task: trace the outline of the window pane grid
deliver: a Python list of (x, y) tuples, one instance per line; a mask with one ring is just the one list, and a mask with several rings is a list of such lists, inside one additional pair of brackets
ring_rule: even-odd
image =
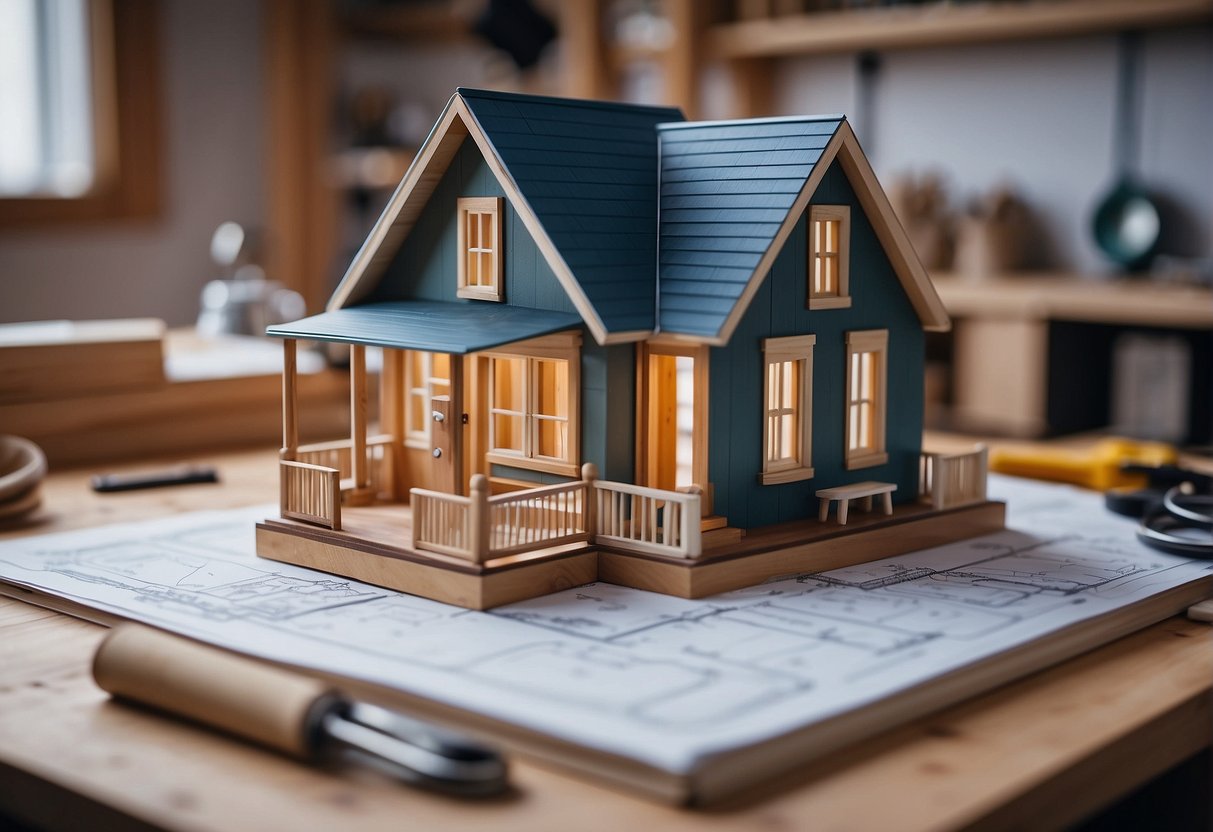
[(548, 359), (495, 357), (490, 359), (490, 403), (489, 446), (491, 451), (520, 457), (569, 463), (571, 456), (569, 441), (569, 361), (562, 359)]
[(800, 379), (803, 369), (803, 359), (790, 360), (772, 360), (767, 362), (767, 401), (766, 416), (767, 422), (765, 471), (774, 471), (797, 467), (801, 464), (800, 457), (800, 438), (801, 430), (799, 409), (800, 389)]

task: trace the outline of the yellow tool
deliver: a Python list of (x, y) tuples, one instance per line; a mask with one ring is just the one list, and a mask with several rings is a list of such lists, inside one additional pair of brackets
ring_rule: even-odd
[(1083, 450), (1067, 450), (1044, 444), (990, 450), (989, 467), (991, 471), (1017, 476), (1070, 483), (1101, 491), (1124, 487), (1141, 489), (1148, 486), (1148, 476), (1144, 473), (1121, 470), (1125, 464), (1153, 467), (1175, 464), (1178, 460), (1177, 448), (1166, 443), (1137, 441), (1123, 438), (1106, 438)]

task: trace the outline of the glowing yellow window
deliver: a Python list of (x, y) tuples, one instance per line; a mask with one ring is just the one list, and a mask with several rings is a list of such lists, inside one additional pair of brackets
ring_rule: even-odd
[(849, 258), (850, 206), (826, 205), (817, 205), (810, 208), (808, 226), (809, 245), (808, 308), (815, 309), (845, 308), (851, 305), (849, 290)]
[(577, 389), (573, 369), (576, 365), (576, 352), (572, 351), (569, 358), (503, 355), (488, 356), (489, 406), (488, 457), (491, 462), (570, 475), (577, 475)]
[(885, 446), (887, 364), (888, 330), (847, 332), (847, 362), (846, 465), (849, 470), (884, 464), (888, 459)]
[(458, 233), (457, 296), (465, 298), (495, 301), (501, 301), (505, 298), (502, 286), (503, 263), (502, 238), (503, 199), (495, 197), (470, 197), (457, 199)]
[(808, 479), (814, 476), (811, 460), (812, 363), (815, 335), (765, 339), (763, 343), (765, 368), (764, 383), (764, 446), (763, 469), (760, 477), (762, 484), (778, 484)]

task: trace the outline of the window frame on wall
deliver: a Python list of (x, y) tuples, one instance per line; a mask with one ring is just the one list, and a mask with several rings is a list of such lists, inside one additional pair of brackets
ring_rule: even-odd
[[(884, 465), (888, 460), (886, 448), (887, 404), (888, 329), (846, 332), (846, 394), (844, 419), (845, 463), (848, 470)], [(865, 356), (871, 357), (865, 363)]]
[(457, 237), (458, 262), (457, 267), (457, 296), (461, 298), (498, 302), (504, 301), (503, 280), (504, 265), (502, 221), (504, 214), (504, 197), (460, 197), (457, 201), (458, 232)]
[(810, 310), (849, 308), (852, 303), (849, 288), (850, 205), (811, 205), (806, 226), (808, 256), (807, 261), (807, 305)]
[(813, 357), (816, 335), (789, 336), (763, 339), (763, 402), (762, 469), (759, 481), (765, 485), (789, 483), (812, 478), (814, 474), (812, 463), (812, 407)]
[[(451, 395), (450, 354), (405, 349), (403, 362), (404, 370), (404, 443), (407, 448), (430, 450), (432, 437), (432, 402), (435, 395)], [(447, 374), (445, 378), (437, 373), (435, 368), (437, 356), (442, 356), (447, 363)], [(414, 402), (420, 402), (420, 413), (414, 410)]]
[(160, 94), (160, 4), (153, 0), (88, 0), (94, 163), (93, 184), (79, 196), (19, 195), (0, 197), (0, 229), (108, 220), (153, 219), (162, 210), (162, 124)]
[[(483, 409), (487, 424), (485, 432), (485, 458), (487, 463), (572, 477), (580, 476), (580, 333), (570, 332), (546, 336), (484, 353), (487, 374), (486, 401)], [(558, 375), (563, 366), (565, 389), (561, 407), (550, 413), (540, 406), (542, 395), (538, 387), (542, 362), (555, 363)], [(498, 361), (519, 361), (518, 383), (522, 392), (520, 407), (499, 407), (496, 390)], [(564, 455), (559, 457), (540, 454), (542, 423), (564, 423)], [(496, 418), (500, 416), (522, 419), (519, 448), (496, 446)]]

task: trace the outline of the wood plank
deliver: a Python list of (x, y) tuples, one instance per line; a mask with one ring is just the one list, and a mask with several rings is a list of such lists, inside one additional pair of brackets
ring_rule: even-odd
[(714, 57), (735, 58), (819, 54), (856, 50), (914, 48), (1063, 36), (1154, 26), (1166, 26), (1208, 19), (1213, 13), (1213, 4), (1207, 0), (1153, 0), (1147, 4), (1136, 0), (1032, 0), (1018, 3), (987, 2), (967, 4), (930, 3), (927, 7), (866, 9), (841, 12), (823, 12), (748, 20), (718, 26), (708, 31), (706, 49)]

